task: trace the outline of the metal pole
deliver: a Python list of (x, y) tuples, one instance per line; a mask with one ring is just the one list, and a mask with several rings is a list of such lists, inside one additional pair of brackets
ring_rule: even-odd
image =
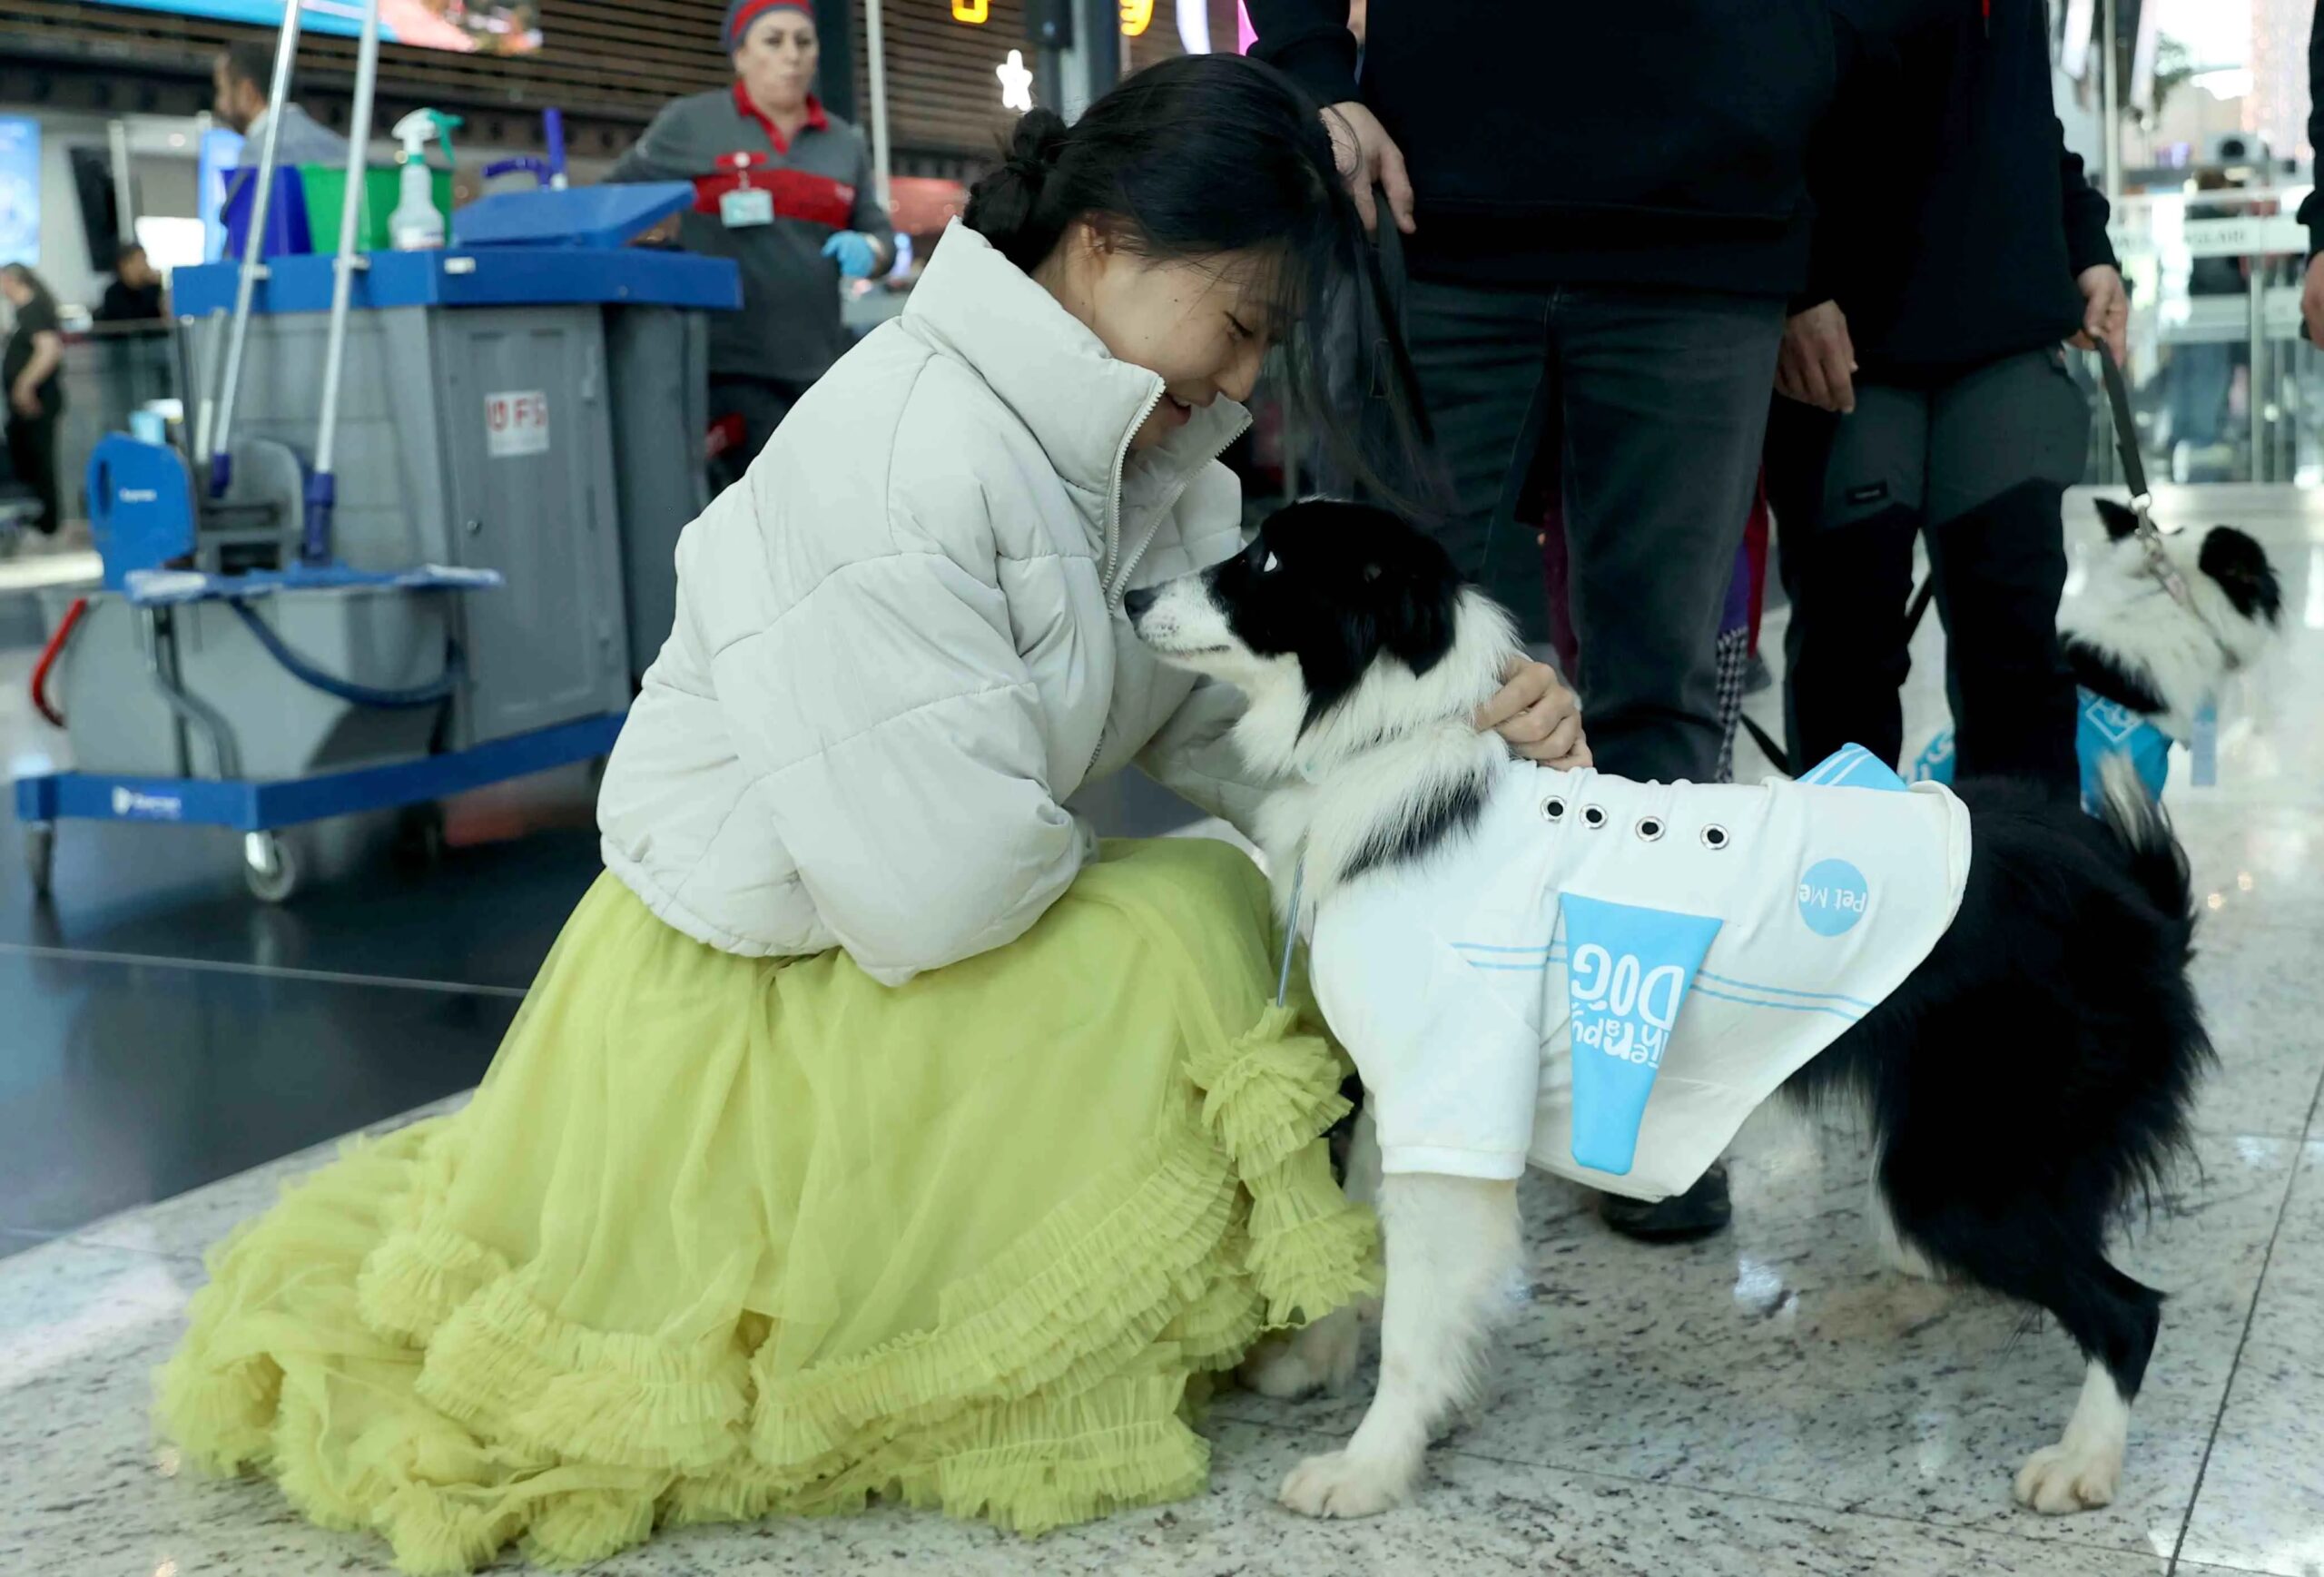
[(2110, 205), (2119, 205), (2122, 194), (2122, 162), (2119, 133), (2119, 91), (2117, 60), (2117, 0), (2099, 0), (2102, 26), (2102, 101), (2101, 153), (2104, 192)]
[(218, 405), (218, 392), (229, 325), (228, 309), (216, 307), (205, 320), (197, 365), (201, 391), (194, 426), (192, 453), (205, 468), (215, 450), (212, 439)]
[(108, 123), (111, 167), (116, 207), (116, 239), (119, 245), (133, 244), (136, 240), (136, 203), (126, 123), (116, 117)]
[(218, 419), (212, 437), (214, 446), (209, 456), (211, 496), (222, 497), (231, 481), (231, 434), (247, 341), (250, 315), (270, 208), (282, 108), (287, 103), (300, 27), (300, 4), (287, 2), (269, 93), (269, 105), (255, 188), (251, 196), (249, 225), (240, 268)]
[(881, 0), (866, 0), (866, 37), (869, 103), (868, 107), (876, 199), (883, 213), (891, 212), (891, 151), (885, 77), (884, 44)]
[(1031, 0), (1026, 17), (1029, 41), (1034, 45), (1035, 103), (1060, 115), (1068, 112), (1064, 54), (1076, 42), (1072, 0)]
[[(366, 0), (362, 12), (362, 44), (356, 49), (356, 103), (346, 133), (346, 202), (340, 203), (340, 250), (330, 273), (330, 332), (323, 340), (323, 414), (313, 442), (316, 482), (330, 477), (340, 438), (340, 375), (346, 365), (346, 311), (356, 290), (356, 271), (361, 264), (356, 250), (356, 220), (362, 208), (362, 181), (372, 144), (372, 90), (379, 83), (379, 0)], [(331, 555), (327, 540), (320, 556), (314, 549), (314, 500), (310, 485), (307, 509), (309, 537), (303, 552), (311, 563)], [(325, 503), (325, 528), (330, 519), (330, 508)]]
[(2258, 484), (2273, 480), (2271, 457), (2268, 451), (2269, 425), (2265, 414), (2271, 361), (2265, 319), (2266, 259), (2253, 256), (2249, 289), (2248, 319), (2249, 350), (2248, 398), (2251, 455), (2251, 481)]

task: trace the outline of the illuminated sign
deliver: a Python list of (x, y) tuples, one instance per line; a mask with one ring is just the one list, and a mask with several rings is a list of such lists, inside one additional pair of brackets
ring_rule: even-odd
[[(542, 5), (523, 0), (379, 0), (379, 35), (383, 42), (464, 54), (510, 55), (537, 52), (544, 43), (537, 18)], [(283, 0), (113, 0), (140, 9), (235, 22), (279, 30), (283, 19)], [(365, 6), (357, 0), (302, 0), (301, 26), (313, 31), (352, 37), (359, 34)]]
[(956, 22), (982, 26), (989, 20), (990, 0), (951, 0), (951, 15)]
[(1134, 38), (1144, 34), (1151, 23), (1155, 7), (1155, 0), (1119, 0), (1119, 25), (1122, 35)]
[(1003, 108), (1021, 113), (1029, 112), (1033, 107), (1031, 94), (1034, 74), (1025, 65), (1022, 51), (1010, 49), (1003, 64), (995, 69), (1002, 87), (1001, 101)]

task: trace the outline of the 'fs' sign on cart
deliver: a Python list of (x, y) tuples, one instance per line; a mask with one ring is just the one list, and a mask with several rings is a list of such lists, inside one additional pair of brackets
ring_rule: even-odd
[(550, 448), (550, 412), (546, 392), (542, 390), (489, 392), (486, 397), (487, 453), (494, 458), (545, 453)]

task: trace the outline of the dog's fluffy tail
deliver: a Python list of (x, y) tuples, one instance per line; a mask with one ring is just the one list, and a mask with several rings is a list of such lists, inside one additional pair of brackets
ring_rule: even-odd
[(2127, 754), (2110, 754), (2100, 764), (2101, 795), (2099, 819), (2123, 852), (2128, 872), (2162, 914), (2192, 929), (2194, 912), (2190, 863), (2160, 803), (2150, 795)]

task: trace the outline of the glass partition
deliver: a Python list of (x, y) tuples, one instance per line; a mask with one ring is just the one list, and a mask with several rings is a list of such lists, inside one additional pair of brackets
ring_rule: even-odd
[[(2221, 189), (2130, 194), (2118, 202), (2112, 237), (2132, 293), (2130, 382), (2142, 456), (2152, 483), (2313, 483), (2324, 475), (2318, 356), (2301, 332), (2300, 297), (2308, 236), (2294, 216), (2307, 187)], [(2090, 480), (2121, 481), (2105, 402), (2094, 397)], [(2083, 365), (2076, 373), (2095, 390), (2094, 370)]]

